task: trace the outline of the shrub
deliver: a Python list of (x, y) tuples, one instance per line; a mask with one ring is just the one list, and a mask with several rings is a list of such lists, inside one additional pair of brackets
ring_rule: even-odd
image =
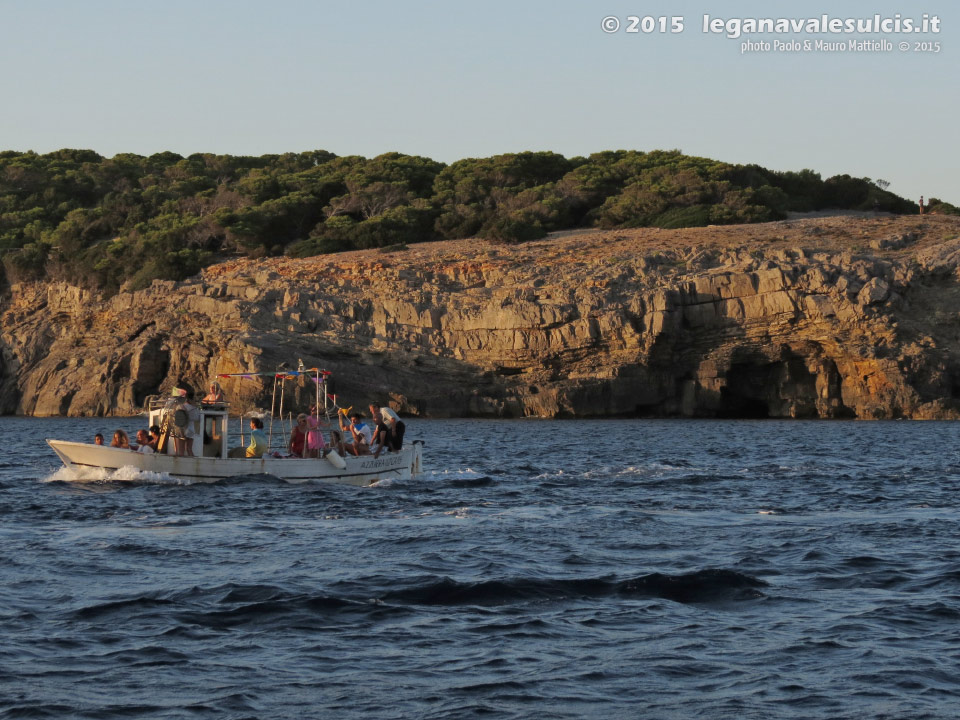
[[(370, 159), (315, 151), (253, 157), (196, 153), (186, 157), (167, 152), (146, 157), (126, 152), (107, 159), (92, 151), (67, 149), (45, 154), (0, 151), (0, 250), (10, 279), (65, 278), (112, 291), (128, 282), (141, 287), (155, 278), (178, 279), (229, 252), (255, 257), (285, 253), (296, 256), (478, 235), (496, 242), (519, 242), (539, 238), (551, 230), (591, 225), (611, 228), (654, 225), (680, 227), (710, 223), (755, 222), (782, 217), (786, 211), (835, 207), (917, 213), (917, 205), (889, 192), (885, 182), (840, 175), (825, 181), (814, 171), (774, 172), (755, 165), (733, 165), (672, 150), (647, 152), (615, 150), (569, 159), (552, 152), (526, 152), (460, 160), (448, 166), (425, 157), (388, 153)], [(951, 204), (931, 199), (929, 212), (958, 212)]]
[(42, 242), (29, 243), (20, 248), (7, 252), (3, 257), (3, 265), (8, 282), (12, 283), (38, 281), (44, 277), (50, 250), (50, 246)]
[(537, 220), (518, 214), (496, 218), (489, 221), (481, 229), (479, 236), (497, 243), (504, 243), (508, 244), (524, 242), (545, 237), (546, 232)]

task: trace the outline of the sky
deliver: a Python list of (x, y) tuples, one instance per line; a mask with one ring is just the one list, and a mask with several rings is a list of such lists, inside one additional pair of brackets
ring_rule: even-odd
[[(123, 151), (146, 155), (162, 151), (255, 155), (323, 149), (342, 155), (374, 156), (390, 150), (447, 161), (529, 150), (551, 150), (569, 157), (616, 149), (671, 149), (733, 163), (755, 163), (776, 170), (813, 169), (825, 177), (841, 173), (889, 181), (891, 190), (908, 198), (935, 197), (960, 205), (960, 146), (958, 142), (960, 15), (954, 0), (702, 2), (655, 0), (484, 0), (483, 4), (413, 0), (229, 0), (0, 0), (0, 149), (45, 153), (64, 147), (92, 149), (108, 157)], [(938, 16), (939, 33), (818, 34), (807, 31), (732, 37), (703, 30), (703, 15), (724, 20), (758, 17), (805, 19), (896, 17)], [(889, 51), (803, 50), (802, 41), (889, 41)], [(627, 32), (631, 17), (682, 18), (683, 31)], [(801, 44), (800, 50), (774, 49), (774, 40)], [(771, 49), (742, 49), (747, 41), (771, 43)], [(607, 16), (620, 23), (617, 32), (603, 31)]]

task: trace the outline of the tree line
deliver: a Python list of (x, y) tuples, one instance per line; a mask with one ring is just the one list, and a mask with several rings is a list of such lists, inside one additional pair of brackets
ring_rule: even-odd
[[(617, 228), (653, 226), (667, 228), (768, 221), (783, 218), (787, 212), (831, 208), (918, 212), (917, 205), (886, 190), (886, 182), (840, 175), (824, 179), (812, 170), (777, 172), (754, 165), (736, 165), (670, 151), (607, 151), (570, 159), (554, 152), (526, 152), (460, 160), (449, 165), (424, 157), (391, 152), (372, 158), (339, 156), (323, 150), (256, 157), (165, 152), (147, 156), (120, 153), (109, 159), (89, 150), (65, 149), (50, 153), (0, 151), (0, 248), (5, 282), (64, 279), (110, 292), (147, 287), (154, 279), (185, 279), (209, 264), (237, 254), (253, 258), (283, 254), (297, 257), (434, 240), (477, 237), (508, 244), (541, 238), (551, 231), (584, 227)], [(930, 211), (957, 212), (957, 208), (932, 198)]]

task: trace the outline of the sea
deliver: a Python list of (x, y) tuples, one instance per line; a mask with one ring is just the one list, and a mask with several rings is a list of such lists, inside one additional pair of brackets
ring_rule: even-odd
[(43, 438), (85, 440), (143, 426), (143, 418), (35, 419), (4, 417), (0, 427), (0, 718), (708, 718), (957, 718), (960, 712), (960, 424), (947, 422), (608, 420), (407, 420), (407, 440), (423, 439), (425, 474), (408, 481), (384, 481), (365, 488), (324, 484), (291, 485), (268, 477), (243, 477), (206, 485), (128, 470), (82, 480), (63, 469)]

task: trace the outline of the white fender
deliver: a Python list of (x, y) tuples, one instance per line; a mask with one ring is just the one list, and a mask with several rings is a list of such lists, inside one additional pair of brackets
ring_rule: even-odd
[(327, 460), (338, 469), (345, 469), (347, 465), (346, 466), (346, 462), (336, 451), (331, 449), (326, 456)]

